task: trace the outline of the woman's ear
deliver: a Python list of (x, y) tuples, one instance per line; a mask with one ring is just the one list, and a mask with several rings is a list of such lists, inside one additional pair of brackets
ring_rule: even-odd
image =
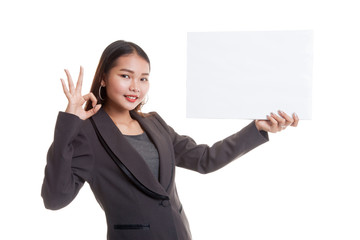
[(101, 86), (105, 87), (106, 85), (106, 75), (104, 74), (100, 83), (101, 85)]

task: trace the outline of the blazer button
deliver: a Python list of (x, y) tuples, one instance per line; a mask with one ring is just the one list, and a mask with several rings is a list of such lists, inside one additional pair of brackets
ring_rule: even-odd
[(169, 207), (170, 205), (170, 204), (169, 200), (162, 200), (160, 204), (161, 205), (164, 207)]

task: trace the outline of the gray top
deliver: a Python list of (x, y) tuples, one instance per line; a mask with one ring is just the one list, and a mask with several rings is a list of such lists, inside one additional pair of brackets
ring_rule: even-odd
[(149, 138), (145, 132), (139, 135), (124, 135), (125, 137), (128, 141), (133, 147), (142, 157), (145, 161), (153, 174), (158, 181), (159, 177), (159, 155), (157, 150), (155, 146)]

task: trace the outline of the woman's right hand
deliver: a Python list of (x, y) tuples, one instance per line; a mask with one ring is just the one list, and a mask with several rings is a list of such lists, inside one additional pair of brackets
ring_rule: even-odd
[[(78, 116), (79, 118), (84, 120), (92, 116), (102, 107), (99, 103), (97, 106), (97, 100), (93, 93), (89, 93), (83, 96), (81, 95), (81, 91), (83, 79), (83, 67), (80, 67), (80, 71), (79, 75), (78, 80), (75, 88), (70, 74), (68, 70), (66, 68), (65, 71), (67, 77), (69, 88), (69, 90), (67, 87), (64, 80), (62, 78), (61, 80), (62, 86), (65, 94), (69, 102), (65, 112), (73, 114)], [(91, 100), (93, 108), (87, 111), (84, 110), (83, 105), (87, 100)]]

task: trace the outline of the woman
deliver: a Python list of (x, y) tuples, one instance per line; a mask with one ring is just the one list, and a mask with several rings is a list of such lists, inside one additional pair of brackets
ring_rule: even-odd
[[(189, 225), (177, 193), (174, 181), (175, 165), (203, 173), (215, 171), (268, 140), (268, 132), (278, 132), (289, 126), (297, 126), (299, 120), (295, 113), (292, 117), (282, 112), (268, 116), (268, 120), (256, 120), (240, 131), (217, 143), (210, 147), (206, 145), (197, 145), (190, 137), (178, 135), (156, 112), (146, 114), (139, 112), (149, 89), (150, 62), (145, 52), (138, 46), (131, 42), (117, 41), (108, 46), (102, 54), (90, 92), (82, 97), (81, 92), (83, 77), (82, 67), (75, 87), (70, 74), (66, 69), (69, 90), (62, 78), (61, 80), (64, 92), (69, 102), (65, 112), (59, 113), (55, 129), (54, 140), (48, 152), (45, 176), (42, 188), (42, 196), (47, 209), (59, 209), (70, 203), (87, 180), (98, 202), (105, 212), (108, 226), (108, 239), (185, 240), (191, 239)], [(82, 107), (87, 100), (86, 108)]]

